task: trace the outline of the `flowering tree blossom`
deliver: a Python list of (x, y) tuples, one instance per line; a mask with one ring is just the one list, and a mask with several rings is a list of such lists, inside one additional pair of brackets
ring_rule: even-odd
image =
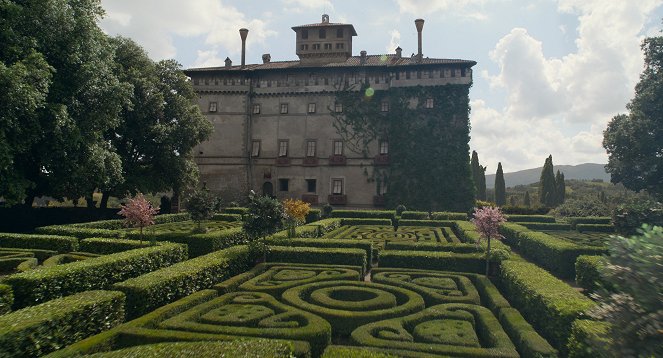
[(160, 208), (154, 208), (150, 202), (139, 192), (135, 197), (129, 199), (126, 205), (122, 205), (118, 214), (125, 217), (125, 226), (132, 227), (136, 227), (140, 228), (140, 237), (142, 242), (143, 236), (143, 228), (154, 224), (154, 217), (158, 212)]
[(486, 261), (486, 276), (489, 272), (490, 250), (491, 239), (500, 239), (503, 237), (499, 232), (499, 228), (500, 224), (507, 221), (499, 208), (487, 206), (485, 207), (475, 209), (472, 221), (475, 225), (479, 233), (481, 238), (487, 240)]

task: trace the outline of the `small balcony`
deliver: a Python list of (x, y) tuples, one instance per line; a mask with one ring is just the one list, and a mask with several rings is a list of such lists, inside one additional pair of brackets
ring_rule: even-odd
[(303, 160), (302, 165), (304, 166), (311, 167), (318, 166), (318, 158), (316, 157), (305, 157)]
[(288, 157), (277, 157), (276, 160), (276, 166), (290, 166), (291, 164), (291, 159)]
[(384, 166), (389, 165), (389, 155), (387, 154), (379, 154), (374, 157), (374, 165), (377, 166)]
[(342, 166), (346, 165), (347, 161), (347, 159), (345, 155), (333, 155), (329, 157), (329, 165), (332, 166)]
[(373, 198), (373, 205), (377, 207), (384, 207), (386, 202), (386, 199), (384, 195), (375, 195)]
[(333, 194), (332, 195), (328, 195), (328, 203), (331, 205), (346, 205), (347, 203), (347, 195)]
[(318, 196), (319, 195), (313, 194), (302, 194), (301, 200), (312, 205), (316, 205), (319, 203)]

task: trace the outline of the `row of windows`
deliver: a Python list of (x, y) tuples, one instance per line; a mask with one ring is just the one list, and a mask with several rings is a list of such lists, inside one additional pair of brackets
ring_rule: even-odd
[[(289, 157), (289, 139), (278, 140), (278, 157)], [(317, 140), (306, 140), (306, 157), (316, 157), (317, 153)], [(333, 140), (333, 155), (343, 155), (344, 149), (343, 141), (339, 140)], [(252, 140), (251, 157), (259, 157), (261, 148), (261, 140)], [(384, 140), (379, 140), (379, 154), (384, 155), (388, 154), (388, 141)]]
[[(331, 193), (335, 195), (340, 195), (344, 194), (344, 182), (343, 178), (331, 178)], [(288, 192), (290, 189), (290, 179), (284, 178), (279, 178), (278, 181), (279, 191), (284, 192)], [(317, 179), (305, 179), (307, 191), (309, 193), (317, 193)]]
[[(309, 103), (307, 109), (307, 113), (311, 114), (317, 112), (317, 103)], [(434, 108), (434, 98), (427, 98), (424, 104), (425, 108), (429, 109)], [(280, 114), (288, 114), (289, 107), (288, 103), (280, 103)], [(261, 114), (261, 104), (253, 104), (252, 110), (252, 114)], [(381, 112), (389, 112), (389, 102), (385, 101), (381, 101)], [(343, 105), (340, 103), (335, 103), (334, 108), (334, 113), (343, 113)], [(217, 102), (210, 102), (209, 107), (209, 112), (217, 112), (218, 107)]]
[[(312, 44), (311, 47), (312, 50), (319, 50), (321, 49), (321, 45), (323, 45), (325, 51), (326, 50), (330, 50), (333, 48), (332, 43), (325, 43), (323, 44)], [(340, 50), (344, 49), (344, 43), (336, 43), (335, 45), (335, 49)], [(309, 50), (309, 44), (301, 44), (299, 49), (305, 51)]]
[[(327, 38), (327, 33), (326, 29), (319, 29), (318, 32), (318, 38), (323, 39)], [(301, 32), (301, 38), (304, 39), (308, 39), (309, 37), (309, 33), (308, 29), (302, 29)], [(339, 38), (343, 38), (344, 32), (342, 28), (338, 28), (340, 29), (336, 29), (336, 37)]]

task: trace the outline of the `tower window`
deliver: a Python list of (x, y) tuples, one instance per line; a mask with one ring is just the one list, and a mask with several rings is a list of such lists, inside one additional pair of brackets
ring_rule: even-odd
[(332, 194), (338, 195), (342, 195), (344, 191), (343, 190), (343, 179), (338, 178), (334, 178), (333, 180), (332, 178)]
[(382, 101), (381, 104), (381, 112), (388, 112), (389, 110), (389, 102), (385, 101)]
[(288, 155), (288, 140), (279, 140), (279, 151), (278, 156), (281, 157), (287, 157)]
[(320, 44), (313, 44), (312, 47), (313, 50), (320, 50), (321, 46), (320, 48)]
[(327, 50), (333, 49), (332, 48), (332, 44), (330, 43), (325, 43), (324, 45), (324, 49)]
[(301, 32), (301, 38), (304, 39), (308, 39), (308, 31), (307, 29), (303, 29)]
[(388, 141), (384, 140), (383, 140), (379, 142), (379, 154), (383, 155), (388, 154)]
[(429, 108), (434, 108), (434, 102), (433, 98), (427, 98), (425, 104), (425, 108), (431, 109)]
[(308, 106), (308, 113), (315, 113), (316, 111), (316, 103), (309, 103)]
[(252, 145), (251, 156), (254, 157), (258, 157), (260, 153), (260, 141), (258, 140), (254, 140), (252, 141)]
[(254, 104), (253, 107), (252, 113), (255, 114), (260, 114), (260, 104)]
[(209, 105), (209, 112), (217, 112), (217, 102), (210, 102)]
[(344, 43), (336, 43), (336, 49), (344, 49)]
[(321, 39), (325, 39), (326, 37), (326, 29), (320, 29), (319, 32), (319, 38)]
[(336, 34), (337, 38), (342, 38), (343, 36), (343, 29), (340, 28), (339, 30), (338, 28)]
[(280, 106), (280, 113), (283, 114), (287, 114), (288, 112), (288, 104), (286, 103), (282, 103)]
[(309, 140), (308, 142), (307, 140), (307, 145), (306, 156), (309, 157), (315, 157), (316, 155), (316, 144), (317, 144), (315, 140)]
[(335, 106), (334, 111), (337, 113), (342, 113), (343, 111), (343, 107), (342, 103), (335, 103)]

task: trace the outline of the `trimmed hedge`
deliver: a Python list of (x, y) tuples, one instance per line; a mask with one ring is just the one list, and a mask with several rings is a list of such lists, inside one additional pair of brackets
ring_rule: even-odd
[(554, 358), (558, 357), (558, 351), (551, 346), (545, 339), (541, 337), (516, 309), (512, 308), (501, 308), (499, 312), (498, 318), (502, 326), (517, 348), (522, 357)]
[(116, 253), (151, 246), (150, 242), (144, 241), (142, 242), (134, 240), (107, 238), (88, 238), (80, 241), (80, 250), (86, 252), (94, 253), (104, 255)]
[(13, 233), (0, 233), (0, 247), (4, 247), (30, 249), (38, 249), (53, 250), (62, 253), (78, 250), (78, 241), (75, 237), (51, 235), (11, 234)]
[(70, 252), (70, 253), (55, 255), (43, 261), (42, 265), (45, 267), (48, 267), (86, 260), (91, 258), (95, 258), (101, 256), (101, 255), (91, 253), (83, 252)]
[(200, 290), (210, 288), (215, 284), (249, 269), (255, 261), (255, 257), (251, 256), (247, 246), (237, 246), (219, 251), (182, 262), (115, 284), (113, 288), (125, 293), (127, 297), (126, 315), (131, 318), (139, 316), (178, 299)]
[(305, 218), (305, 222), (308, 223), (310, 223), (318, 221), (321, 219), (321, 211), (322, 210), (318, 209), (311, 208)]
[(598, 232), (611, 233), (615, 233), (615, 227), (611, 224), (577, 224), (575, 229), (579, 232)]
[(575, 265), (576, 273), (575, 280), (577, 284), (585, 289), (589, 292), (594, 292), (600, 285), (611, 290), (612, 286), (609, 283), (602, 280), (600, 272), (607, 262), (606, 258), (602, 256), (590, 255), (582, 255), (577, 258)]
[(50, 257), (58, 254), (58, 251), (39, 249), (32, 249), (10, 248), (4, 248), (0, 247), (0, 255), (5, 255), (9, 253), (22, 253), (26, 254), (31, 257), (36, 257), (39, 261), (43, 261)]
[(369, 270), (372, 266), (373, 256), (373, 242), (369, 240), (332, 239), (316, 239), (294, 238), (290, 239), (282, 238), (272, 238), (266, 238), (265, 243), (271, 246), (285, 246), (306, 247), (329, 248), (352, 248), (361, 249), (366, 252), (367, 267)]
[(552, 345), (564, 354), (573, 321), (584, 314), (589, 309), (594, 307), (595, 303), (562, 281), (556, 278), (543, 269), (529, 262), (508, 260), (502, 262), (498, 271), (497, 280), (502, 292), (506, 297), (536, 328)]
[(124, 318), (124, 296), (121, 292), (105, 291), (88, 291), (57, 299), (35, 306), (23, 309), (0, 316), (0, 356), (4, 357), (25, 356), (40, 356), (115, 326), (123, 322)]
[(444, 271), (467, 272), (481, 273), (485, 271), (485, 262), (483, 253), (472, 253), (466, 254), (462, 253), (440, 252), (418, 251), (384, 250), (380, 252), (379, 262), (381, 267), (411, 268), (416, 269), (423, 269)]
[[(340, 227), (343, 219), (334, 218), (330, 219), (325, 219), (315, 222), (301, 226), (296, 227), (295, 232), (295, 236), (301, 238), (315, 238), (323, 236), (326, 232), (332, 231)], [(283, 230), (272, 235), (271, 238), (288, 238), (288, 234), (287, 230)]]
[(423, 220), (428, 220), (430, 219), (429, 214), (428, 212), (416, 211), (404, 211), (401, 215), (401, 219)]
[(141, 345), (110, 352), (99, 353), (89, 356), (96, 358), (141, 358), (145, 357), (166, 358), (189, 358), (212, 357), (232, 357), (255, 358), (271, 357), (276, 358), (289, 358), (294, 356), (294, 348), (291, 342), (279, 340), (257, 339), (240, 339), (232, 341), (225, 341), (217, 342), (213, 341), (191, 342), (178, 342), (160, 343), (145, 345)]
[(183, 243), (188, 244), (189, 254), (190, 257), (195, 257), (203, 255), (226, 248), (247, 243), (247, 237), (241, 227), (237, 227), (224, 230), (214, 231), (207, 233), (188, 236), (181, 236), (178, 238), (163, 238), (168, 241)]
[[(452, 273), (399, 270), (382, 270), (376, 269), (377, 271), (372, 273), (372, 282), (385, 284), (411, 290), (421, 295), (424, 299), (427, 306), (446, 303), (455, 303), (480, 304), (480, 295), (473, 284), (467, 276)], [(430, 287), (431, 282), (434, 282), (434, 286)]]
[(15, 309), (37, 304), (60, 297), (83, 291), (95, 289), (108, 289), (113, 284), (181, 261), (187, 258), (186, 249), (183, 245), (164, 243), (163, 245), (133, 250), (72, 263), (65, 265), (61, 265), (15, 274), (5, 278), (4, 282), (12, 286), (15, 298), (14, 305)]
[(448, 212), (433, 212), (430, 217), (431, 220), (447, 220), (454, 221), (458, 220), (463, 221), (467, 221), (468, 217), (466, 213)]
[[(454, 221), (452, 228), (461, 242), (466, 243), (476, 244), (477, 242), (481, 243), (479, 245), (482, 249), (482, 251), (486, 251), (487, 247), (487, 240), (481, 239), (480, 235), (476, 229), (476, 226), (472, 222), (466, 221)], [(510, 247), (499, 240), (491, 240), (491, 250), (496, 249), (500, 249), (510, 253), (511, 249)]]
[(602, 346), (610, 347), (612, 343), (611, 339), (606, 337), (610, 329), (609, 323), (590, 320), (580, 319), (574, 322), (571, 329), (570, 338), (567, 346), (569, 358), (593, 358), (599, 356), (600, 352), (595, 352), (593, 346), (599, 344)]
[(392, 222), (390, 219), (360, 218), (343, 218), (341, 221), (341, 225), (345, 226), (360, 225), (371, 225), (388, 226), (392, 226)]
[[(243, 292), (260, 292), (268, 294), (274, 297), (281, 297), (282, 293), (291, 288), (314, 282), (329, 281), (359, 281), (363, 279), (361, 275), (361, 267), (357, 266), (298, 264), (280, 264), (276, 263), (263, 272), (239, 284), (236, 291)], [(227, 290), (232, 287), (226, 281), (223, 286)], [(221, 284), (214, 287), (219, 291)], [(236, 275), (234, 281), (238, 282), (239, 278)]]
[(10, 312), (12, 307), (14, 298), (13, 299), (13, 294), (11, 286), (4, 284), (0, 284), (0, 315)]
[(453, 227), (453, 221), (443, 220), (416, 220), (400, 219), (399, 222), (399, 226), (403, 227), (404, 226), (419, 226), (440, 227)]
[(570, 224), (574, 230), (577, 224), (597, 224), (612, 225), (612, 217), (567, 217), (563, 219)]
[(547, 215), (507, 215), (506, 217), (508, 221), (513, 222), (517, 222), (522, 223), (526, 222), (533, 223), (555, 223), (556, 221), (555, 217)]
[(222, 212), (228, 214), (237, 214), (242, 215), (247, 214), (249, 209), (244, 207), (228, 207), (223, 209), (222, 208)]
[(386, 241), (384, 248), (386, 250), (420, 251), (434, 251), (438, 252), (440, 251), (460, 253), (470, 253), (483, 252), (483, 248), (478, 247), (474, 244), (462, 244), (445, 243), (423, 242), (410, 242)]
[(354, 218), (377, 219), (388, 219), (390, 220), (395, 218), (395, 211), (379, 210), (333, 210), (330, 216), (332, 218)]
[(126, 234), (121, 231), (105, 229), (100, 229), (84, 227), (79, 227), (71, 225), (54, 225), (50, 226), (39, 227), (35, 229), (35, 233), (43, 234), (67, 236), (72, 236), (81, 239), (96, 237), (119, 238), (123, 238)]
[(362, 274), (366, 274), (367, 264), (367, 255), (365, 249), (345, 248), (339, 248), (335, 249), (327, 248), (303, 247), (270, 246), (266, 254), (266, 262), (273, 262), (301, 263), (312, 264), (336, 264), (343, 265), (358, 266), (362, 268)]
[(323, 354), (320, 358), (398, 358), (398, 356), (394, 355), (384, 352), (374, 351), (367, 347), (355, 347), (349, 346), (329, 345), (325, 350)]
[(239, 274), (225, 280), (213, 286), (214, 289), (218, 291), (222, 295), (228, 293), (237, 291), (238, 287), (242, 284), (255, 277), (261, 274), (269, 268), (268, 264), (260, 263), (248, 271)]
[(547, 223), (525, 222), (518, 222), (514, 221), (515, 223), (523, 226), (529, 229), (534, 230), (560, 231), (568, 231), (572, 229), (570, 224), (562, 223)]
[(219, 221), (226, 221), (231, 222), (242, 221), (242, 215), (238, 214), (218, 213), (213, 215), (212, 220)]

